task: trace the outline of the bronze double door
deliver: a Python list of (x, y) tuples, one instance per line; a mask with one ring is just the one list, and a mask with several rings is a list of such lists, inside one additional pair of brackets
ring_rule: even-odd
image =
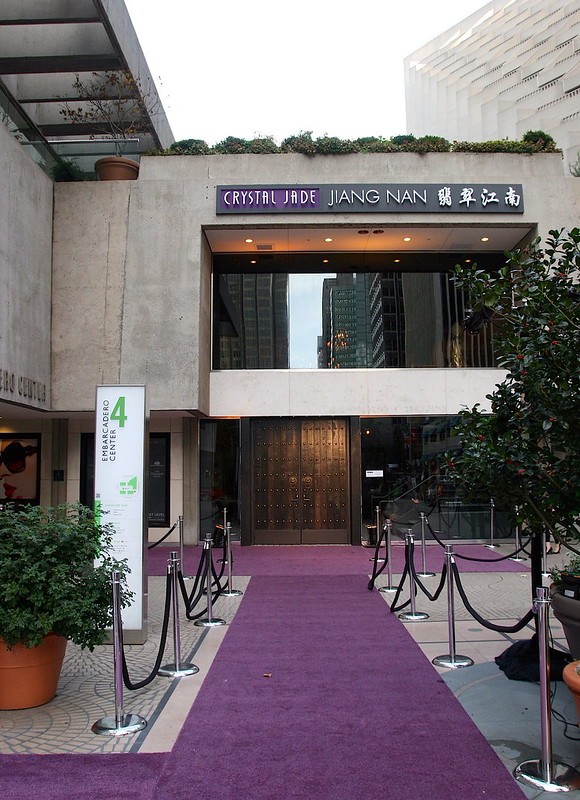
[(252, 539), (254, 544), (350, 544), (349, 456), (348, 451), (348, 421), (341, 419), (293, 419), (254, 420), (252, 424)]

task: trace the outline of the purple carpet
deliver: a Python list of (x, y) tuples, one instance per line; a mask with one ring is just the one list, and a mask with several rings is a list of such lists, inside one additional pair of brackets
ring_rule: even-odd
[[(370, 560), (374, 555), (374, 548), (351, 546), (263, 546), (243, 547), (233, 545), (234, 575), (255, 576), (328, 575), (357, 575), (364, 576), (373, 572)], [(516, 562), (498, 559), (512, 552), (510, 543), (492, 551), (482, 545), (457, 545), (454, 549), (459, 572), (522, 572), (530, 568), (524, 565), (529, 562)], [(177, 545), (171, 546), (162, 545), (148, 551), (148, 574), (153, 575), (165, 575), (167, 571), (167, 560), (172, 549), (177, 549)], [(438, 545), (427, 545), (426, 550), (426, 568), (440, 574), (444, 559), (444, 550)], [(202, 547), (184, 547), (183, 574), (195, 574), (200, 559)], [(405, 545), (397, 544), (392, 546), (392, 569), (395, 574), (403, 573)], [(422, 547), (415, 545), (415, 564), (418, 571), (422, 566)], [(214, 559), (222, 556), (219, 548), (214, 554)], [(465, 560), (463, 556), (480, 559), (484, 561)], [(383, 546), (380, 555), (386, 554)]]
[(378, 593), (367, 593), (364, 580), (356, 576), (253, 577), (239, 609), (162, 773), (153, 800), (190, 800), (197, 797), (218, 800), (417, 800), (421, 796), (433, 800), (521, 800), (524, 794), (406, 630)]
[(165, 754), (128, 754), (74, 755), (58, 754), (36, 755), (0, 755), (0, 783), (2, 800), (80, 800), (85, 797), (97, 800), (154, 800), (153, 792), (163, 765), (169, 755)]

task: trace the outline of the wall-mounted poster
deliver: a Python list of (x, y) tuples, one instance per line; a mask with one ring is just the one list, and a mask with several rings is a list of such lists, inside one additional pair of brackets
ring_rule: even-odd
[(39, 503), (40, 482), (40, 436), (27, 434), (0, 434), (0, 502), (7, 500), (20, 501), (37, 504)]

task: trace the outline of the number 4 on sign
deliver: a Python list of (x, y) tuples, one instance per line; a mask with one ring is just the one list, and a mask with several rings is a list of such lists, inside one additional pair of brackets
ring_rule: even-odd
[(135, 494), (137, 491), (137, 477), (133, 477), (133, 478), (127, 481), (121, 481), (119, 484), (119, 493), (126, 496)]
[(127, 420), (127, 416), (125, 413), (125, 396), (120, 396), (117, 401), (110, 416), (110, 420), (116, 420), (121, 428), (123, 428), (126, 420)]

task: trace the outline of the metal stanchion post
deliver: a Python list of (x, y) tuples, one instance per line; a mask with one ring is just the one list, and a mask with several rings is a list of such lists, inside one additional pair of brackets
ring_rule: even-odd
[(135, 714), (125, 714), (123, 707), (123, 683), (122, 660), (122, 629), (120, 591), (121, 587), (120, 572), (113, 569), (111, 578), (112, 588), (113, 622), (113, 647), (114, 669), (115, 715), (103, 717), (93, 724), (91, 729), (95, 734), (104, 735), (120, 736), (138, 732), (146, 727), (147, 723), (143, 717)]
[[(417, 612), (416, 609), (415, 597), (416, 591), (416, 585), (413, 573), (409, 566), (410, 596), (410, 600), (411, 612), (403, 612), (398, 615), (401, 620), (406, 621), (421, 621), (429, 618), (429, 615), (423, 612)], [(414, 550), (413, 536), (411, 530), (409, 529), (406, 535), (407, 553), (408, 551), (411, 561), (413, 558), (413, 548)]]
[(422, 571), (418, 573), (420, 577), (435, 577), (435, 572), (427, 571), (426, 564), (426, 522), (427, 518), (424, 512), (420, 512), (421, 532), (422, 560)]
[(227, 581), (226, 588), (221, 594), (228, 597), (239, 596), (244, 593), (240, 590), (233, 589), (232, 578), (232, 564), (231, 539), (231, 523), (227, 522), (225, 530), (226, 544)]
[(178, 587), (178, 573), (179, 561), (177, 555), (177, 551), (171, 551), (168, 561), (168, 573), (171, 583), (171, 596), (173, 620), (174, 658), (174, 663), (165, 665), (158, 670), (159, 675), (171, 677), (181, 677), (195, 674), (200, 671), (196, 665), (189, 663), (181, 663), (180, 623), (179, 618)]
[(471, 666), (475, 662), (469, 657), (456, 654), (455, 647), (456, 643), (455, 636), (454, 592), (454, 577), (452, 567), (454, 562), (453, 555), (453, 545), (445, 545), (445, 555), (447, 571), (446, 573), (447, 587), (448, 615), (448, 624), (449, 654), (442, 655), (434, 658), (432, 662), (435, 666), (451, 668), (459, 668)]
[(566, 764), (553, 762), (552, 755), (550, 681), (549, 644), (549, 615), (550, 595), (548, 587), (537, 587), (534, 608), (538, 617), (538, 635), (540, 670), (540, 704), (541, 726), (541, 758), (522, 762), (514, 770), (514, 775), (517, 780), (535, 788), (550, 792), (570, 791), (580, 785), (580, 774), (572, 767)]
[[(180, 555), (180, 562), (183, 571), (184, 568), (184, 520), (183, 515), (179, 515), (178, 520), (179, 541)], [(193, 579), (193, 576), (183, 574), (184, 580), (189, 580)]]
[[(376, 538), (376, 544), (379, 540), (381, 528), (381, 514), (380, 507), (378, 504), (375, 508), (375, 516)], [(383, 563), (385, 559), (381, 558), (376, 558), (377, 563)], [(374, 557), (369, 559), (370, 562), (375, 561)]]
[(551, 574), (548, 569), (547, 558), (547, 544), (546, 529), (547, 528), (543, 527), (542, 532), (542, 545), (541, 543), (542, 551), (542, 577), (547, 577)]
[[(509, 558), (509, 560), (519, 562), (527, 560), (524, 556), (520, 555), (520, 551), (522, 546), (520, 527), (516, 519), (515, 534), (515, 541), (516, 555)], [(519, 507), (516, 505), (515, 510), (516, 518), (519, 512)]]
[(388, 518), (386, 521), (386, 548), (387, 570), (387, 584), (379, 589), (380, 592), (387, 592), (396, 591), (396, 587), (393, 585), (392, 576), (392, 561), (391, 554), (392, 544), (391, 540), (392, 534), (392, 521)]
[(213, 602), (211, 585), (213, 580), (212, 569), (212, 534), (208, 533), (205, 537), (204, 544), (204, 548), (206, 551), (207, 572), (206, 577), (207, 618), (202, 618), (195, 621), (194, 625), (198, 627), (212, 627), (226, 624), (225, 620), (213, 617)]
[(490, 498), (490, 542), (484, 546), (490, 549), (494, 549), (500, 545), (495, 545), (495, 508), (495, 504), (493, 498)]

